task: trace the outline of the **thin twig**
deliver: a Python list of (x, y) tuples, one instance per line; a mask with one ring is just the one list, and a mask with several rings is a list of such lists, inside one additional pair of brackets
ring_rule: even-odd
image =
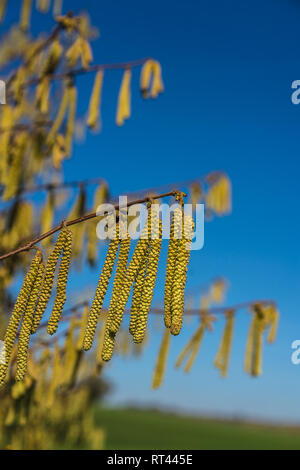
[[(55, 233), (63, 228), (63, 226), (71, 226), (100, 216), (95, 212), (90, 213), (70, 221), (63, 221), (58, 225), (53, 228), (47, 232), (39, 236), (25, 245), (19, 248), (9, 252), (0, 256), (0, 260), (4, 260), (11, 256), (15, 255), (22, 252), (30, 250), (32, 247), (41, 241), (51, 236)], [(157, 195), (150, 197), (153, 199), (159, 199), (172, 196), (174, 196), (179, 192), (174, 190), (163, 194)], [(149, 201), (149, 197), (145, 197), (138, 200), (128, 202), (126, 207), (147, 202)], [(123, 207), (118, 204), (113, 206), (114, 210), (118, 210)]]

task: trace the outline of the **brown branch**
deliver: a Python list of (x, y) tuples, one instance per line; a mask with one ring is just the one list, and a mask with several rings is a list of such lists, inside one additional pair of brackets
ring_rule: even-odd
[[(97, 212), (93, 212), (72, 220), (70, 221), (63, 221), (58, 225), (53, 228), (47, 232), (39, 236), (25, 245), (19, 248), (9, 252), (0, 256), (0, 260), (7, 259), (9, 257), (25, 251), (27, 251), (34, 247), (38, 243), (43, 240), (51, 236), (55, 233), (60, 230), (65, 226), (71, 226), (94, 218), (98, 217)], [(174, 190), (163, 194), (152, 196), (151, 199), (159, 199), (172, 196), (174, 196), (179, 192)], [(126, 207), (129, 207), (133, 205), (145, 203), (145, 202), (149, 201), (149, 196), (141, 199), (129, 202), (128, 202)], [(121, 208), (118, 204), (114, 204), (114, 210), (117, 210)], [(187, 195), (184, 193), (182, 194), (185, 196)]]
[[(51, 81), (63, 80), (68, 77), (72, 77), (89, 73), (93, 73), (98, 71), (111, 70), (120, 70), (129, 69), (143, 65), (147, 61), (151, 59), (150, 57), (144, 58), (126, 62), (116, 63), (97, 64), (84, 68), (83, 67), (65, 72), (54, 74), (49, 74), (48, 76)], [(24, 84), (22, 88), (24, 88), (35, 85), (39, 84), (43, 77), (38, 77), (30, 80)]]

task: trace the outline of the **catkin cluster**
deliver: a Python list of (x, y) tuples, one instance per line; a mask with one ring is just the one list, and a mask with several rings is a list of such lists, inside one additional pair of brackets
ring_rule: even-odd
[(40, 266), (42, 262), (42, 255), (38, 250), (33, 259), (18, 296), (12, 313), (9, 322), (4, 339), (5, 349), (5, 362), (0, 365), (0, 385), (2, 385), (5, 381), (10, 359), (11, 355), (17, 335), (18, 329), (23, 316), (28, 306), (28, 314), (32, 308), (31, 297), (32, 293), (35, 294), (35, 291), (34, 287), (39, 276)]

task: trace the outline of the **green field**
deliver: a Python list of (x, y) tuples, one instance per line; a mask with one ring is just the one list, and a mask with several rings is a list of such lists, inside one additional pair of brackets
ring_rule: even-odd
[(155, 450), (164, 450), (180, 449), (184, 450), (195, 449), (293, 449), (300, 450), (300, 428), (274, 427), (276, 426), (229, 421), (220, 421), (182, 416), (154, 411), (148, 411), (125, 409), (97, 409), (96, 414), (97, 424), (101, 425), (106, 431), (106, 449), (113, 450), (129, 449), (134, 450), (146, 449)]

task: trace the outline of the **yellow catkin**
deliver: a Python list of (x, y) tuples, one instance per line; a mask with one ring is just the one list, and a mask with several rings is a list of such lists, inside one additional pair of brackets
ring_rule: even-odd
[(30, 23), (30, 19), (32, 7), (32, 0), (23, 0), (21, 12), (20, 21), (20, 28), (24, 30), (27, 30), (29, 27)]
[(154, 372), (152, 382), (152, 388), (155, 389), (159, 388), (162, 384), (166, 368), (167, 362), (168, 353), (170, 344), (170, 330), (166, 329), (164, 333), (161, 345), (159, 351)]
[(54, 122), (47, 138), (47, 144), (51, 144), (55, 141), (55, 137), (62, 124), (66, 114), (68, 108), (70, 95), (69, 94), (69, 87), (67, 84), (64, 89), (62, 98), (58, 112), (56, 118)]
[(161, 68), (160, 63), (151, 59), (146, 61), (142, 68), (141, 72), (140, 83), (140, 87), (143, 98), (150, 98), (148, 97), (157, 98), (158, 94), (163, 92), (164, 88), (161, 75)]
[(77, 63), (81, 55), (81, 38), (79, 35), (74, 42), (67, 51), (66, 54), (66, 59), (67, 57), (69, 67), (74, 68)]
[[(151, 305), (156, 280), (162, 241), (162, 228), (157, 211), (151, 210), (152, 217), (149, 221), (150, 229), (149, 231), (151, 236), (150, 247), (150, 251), (148, 259), (146, 274), (146, 278), (144, 283), (140, 308), (136, 320), (136, 324), (133, 338), (135, 343), (139, 343), (143, 341), (145, 335), (149, 313)], [(151, 225), (151, 220), (152, 222), (152, 228)]]
[(192, 236), (193, 226), (193, 218), (185, 214), (183, 218), (184, 222), (184, 225), (181, 238), (179, 240), (172, 284), (171, 301), (171, 333), (174, 335), (178, 335), (181, 329), (183, 320), (184, 304), (184, 293), (187, 276), (187, 271), (190, 255), (190, 241)]
[(46, 75), (50, 76), (48, 75), (54, 74), (57, 68), (62, 57), (63, 49), (62, 45), (60, 43), (59, 38), (56, 38), (52, 43), (50, 47), (49, 48), (45, 61), (42, 65), (41, 71), (40, 73), (41, 77), (45, 77)]
[(153, 64), (153, 60), (147, 60), (143, 66), (141, 70), (140, 83), (140, 88), (143, 98), (148, 98), (149, 96), (149, 91), (150, 83), (152, 75)]
[(204, 336), (205, 326), (202, 324), (196, 332), (194, 336), (193, 341), (191, 348), (191, 352), (185, 367), (183, 371), (187, 373), (190, 372), (191, 368), (194, 363), (200, 347)]
[(62, 162), (66, 157), (66, 145), (64, 136), (61, 134), (57, 134), (55, 140), (55, 142), (53, 148), (53, 165), (55, 169), (61, 169), (62, 163)]
[(206, 207), (210, 210), (221, 216), (231, 211), (231, 184), (229, 178), (225, 175), (221, 175), (221, 176), (213, 180), (206, 196)]
[(80, 325), (80, 328), (77, 341), (77, 348), (78, 350), (82, 350), (83, 348), (83, 344), (86, 326), (89, 313), (89, 307), (88, 305), (84, 307)]
[(130, 69), (125, 70), (118, 98), (117, 112), (116, 117), (116, 124), (121, 127), (124, 123), (124, 120), (129, 118), (131, 113), (131, 92), (130, 88), (131, 80), (131, 75), (132, 73)]
[(92, 50), (90, 44), (86, 39), (82, 38), (81, 39), (81, 55), (82, 67), (85, 69), (87, 69), (92, 61), (93, 61), (93, 55)]
[(97, 326), (99, 315), (101, 311), (104, 299), (115, 262), (117, 254), (119, 242), (119, 238), (115, 231), (109, 245), (108, 251), (106, 257), (104, 264), (98, 283), (94, 298), (89, 315), (85, 335), (83, 347), (85, 351), (91, 348), (95, 334)]
[(131, 335), (134, 335), (135, 330), (136, 326), (136, 322), (137, 316), (140, 310), (142, 300), (142, 296), (144, 285), (146, 278), (146, 272), (148, 256), (149, 255), (145, 256), (144, 260), (139, 269), (135, 278), (133, 290), (132, 301), (130, 312), (130, 316), (129, 331)]
[(279, 319), (279, 313), (274, 305), (272, 305), (268, 307), (269, 322), (268, 320), (269, 328), (269, 330), (267, 339), (268, 343), (272, 343), (275, 341), (276, 337)]
[(66, 156), (70, 156), (72, 152), (72, 143), (74, 132), (75, 121), (76, 115), (77, 93), (76, 87), (74, 86), (70, 86), (68, 91), (69, 95), (69, 111), (68, 115), (67, 126), (65, 142), (65, 146)]
[(89, 107), (87, 122), (88, 127), (92, 129), (98, 127), (101, 122), (100, 115), (101, 92), (102, 91), (103, 77), (104, 74), (103, 71), (98, 71), (95, 78), (93, 89), (90, 100)]
[(253, 315), (248, 336), (246, 348), (245, 363), (244, 367), (246, 372), (253, 376), (258, 376), (262, 374), (262, 357), (263, 335), (266, 324), (265, 319), (262, 313), (261, 309), (254, 305), (253, 310)]
[(23, 171), (22, 162), (27, 149), (28, 141), (28, 137), (26, 132), (21, 132), (15, 137), (14, 144), (11, 148), (11, 154), (12, 160), (10, 164), (9, 170), (7, 173), (6, 186), (2, 196), (2, 200), (8, 200), (16, 195), (20, 185), (21, 180), (23, 176)]
[(164, 91), (164, 86), (162, 80), (161, 71), (161, 67), (159, 63), (160, 62), (154, 61), (153, 68), (153, 77), (151, 89), (150, 94), (152, 98), (156, 98), (158, 95)]
[(36, 309), (33, 323), (32, 328), (32, 334), (35, 333), (39, 325), (41, 319), (47, 307), (50, 297), (52, 291), (56, 268), (58, 261), (63, 250), (66, 242), (66, 230), (62, 229), (59, 235), (54, 248), (49, 257), (46, 265), (44, 279), (42, 289), (38, 301)]
[(106, 320), (104, 320), (100, 330), (98, 337), (97, 351), (96, 358), (96, 373), (99, 374), (102, 372), (103, 366), (102, 352), (103, 350), (104, 342), (106, 331), (106, 327), (107, 315), (105, 315)]
[(126, 270), (130, 248), (130, 239), (128, 235), (126, 238), (120, 239), (120, 246), (116, 273), (113, 288), (108, 314), (108, 326), (113, 333), (117, 333), (121, 325), (123, 317), (123, 312), (117, 311), (116, 307), (122, 286), (122, 284)]
[(44, 114), (48, 113), (49, 109), (49, 102), (50, 84), (51, 82), (49, 76), (45, 76), (39, 83), (36, 90), (36, 105), (39, 110)]
[(181, 222), (178, 219), (178, 212), (174, 212), (172, 217), (172, 221), (170, 231), (170, 236), (166, 269), (165, 289), (164, 298), (164, 321), (167, 328), (171, 327), (172, 318), (171, 313), (172, 287), (173, 280), (174, 276), (174, 271), (176, 260), (178, 246), (179, 240), (174, 238), (175, 232), (175, 224), (177, 225)]
[(38, 250), (33, 259), (18, 296), (12, 313), (9, 322), (5, 335), (4, 339), (5, 349), (5, 363), (0, 365), (0, 385), (2, 385), (5, 381), (7, 371), (13, 347), (16, 339), (17, 333), (22, 316), (25, 311), (30, 294), (38, 272), (41, 260), (41, 254)]
[(7, 0), (0, 0), (0, 22), (2, 22), (4, 17), (7, 3)]
[(56, 292), (56, 296), (54, 304), (51, 315), (49, 319), (47, 330), (48, 334), (52, 335), (56, 332), (66, 299), (66, 289), (71, 258), (72, 250), (72, 233), (69, 229), (65, 229), (65, 240), (59, 269), (58, 276)]
[(30, 294), (24, 315), (18, 341), (17, 362), (16, 380), (21, 381), (23, 380), (27, 371), (28, 355), (28, 348), (29, 342), (36, 304), (43, 280), (44, 272), (44, 263), (41, 261), (35, 281)]
[(198, 350), (200, 345), (199, 342), (203, 338), (204, 330), (205, 328), (203, 323), (202, 322), (192, 337), (182, 351), (178, 357), (175, 364), (175, 367), (178, 368), (180, 367), (183, 361), (189, 353), (193, 351), (194, 344), (195, 345), (198, 341), (198, 345), (199, 343)]
[(228, 369), (229, 362), (233, 336), (234, 321), (234, 317), (235, 311), (230, 311), (226, 313), (226, 322), (223, 333), (220, 345), (214, 363), (215, 367), (219, 369), (222, 377), (226, 377)]

